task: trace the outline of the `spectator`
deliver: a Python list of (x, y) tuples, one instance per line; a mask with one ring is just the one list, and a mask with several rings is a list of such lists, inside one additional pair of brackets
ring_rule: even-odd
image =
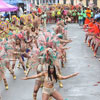
[(83, 15), (81, 11), (81, 9), (78, 13), (78, 21), (80, 26), (84, 25), (83, 24)]
[(22, 7), (20, 6), (19, 5), (18, 14), (17, 13), (18, 17), (22, 16), (24, 12), (23, 11)]

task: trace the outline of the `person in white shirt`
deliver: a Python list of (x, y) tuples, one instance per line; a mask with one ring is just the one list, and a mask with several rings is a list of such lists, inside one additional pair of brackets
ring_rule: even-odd
[(20, 6), (19, 5), (18, 16), (18, 17), (22, 16), (24, 12), (23, 11), (22, 7)]

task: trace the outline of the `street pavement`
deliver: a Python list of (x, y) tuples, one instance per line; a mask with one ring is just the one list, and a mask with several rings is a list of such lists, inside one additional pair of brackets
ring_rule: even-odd
[[(65, 100), (100, 100), (100, 63), (98, 59), (100, 56), (100, 52), (98, 52), (98, 58), (93, 57), (93, 53), (91, 49), (84, 43), (84, 38), (85, 34), (81, 28), (78, 24), (69, 24), (68, 27), (68, 37), (72, 39), (72, 43), (68, 44), (67, 47), (72, 47), (68, 50), (67, 51), (67, 63), (65, 64), (65, 68), (62, 69), (62, 75), (67, 75), (72, 74), (76, 72), (77, 72), (81, 73), (77, 76), (66, 80), (61, 81), (63, 82), (63, 88), (59, 88), (59, 86), (58, 82), (55, 86), (56, 89), (60, 92), (64, 99)], [(33, 100), (32, 97), (33, 90), (34, 86), (35, 80), (30, 80), (24, 81), (26, 80), (21, 80), (22, 77), (24, 77), (24, 73), (22, 69), (17, 69), (16, 67), (15, 72), (17, 79), (13, 81), (12, 76), (11, 76), (7, 70), (6, 74), (9, 86), (9, 90), (5, 90), (4, 85), (2, 80), (0, 83), (0, 91), (2, 96), (2, 100)], [(42, 100), (41, 97), (41, 93), (42, 89), (40, 89), (37, 96), (37, 100)], [(56, 25), (48, 25), (48, 29), (49, 29), (55, 26)], [(31, 72), (30, 76), (36, 73)]]

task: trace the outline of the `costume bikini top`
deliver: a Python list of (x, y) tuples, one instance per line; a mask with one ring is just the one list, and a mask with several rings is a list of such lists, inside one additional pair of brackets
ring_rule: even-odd
[(48, 85), (54, 85), (55, 81), (56, 82), (53, 78), (52, 81), (47, 75), (44, 80), (46, 80), (44, 81), (48, 83)]

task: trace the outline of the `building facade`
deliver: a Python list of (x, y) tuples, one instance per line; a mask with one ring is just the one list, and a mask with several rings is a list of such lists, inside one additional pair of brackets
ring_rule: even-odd
[[(33, 4), (39, 5), (42, 4), (47, 4), (45, 3), (52, 4), (59, 4), (57, 3), (62, 4), (69, 4), (76, 5), (80, 3), (81, 3), (85, 6), (87, 6), (91, 3), (93, 3), (99, 7), (100, 7), (100, 0), (28, 0), (29, 1)], [(25, 3), (25, 1), (28, 1), (26, 0), (3, 0), (10, 4), (16, 5), (18, 3)]]
[(94, 4), (98, 6), (99, 8), (100, 6), (100, 0), (59, 0), (63, 3), (61, 4), (69, 4), (76, 5), (80, 3), (81, 3), (85, 6), (89, 6), (88, 5), (93, 3)]
[(100, 0), (82, 0), (83, 4), (87, 6), (90, 4), (88, 3), (92, 3), (96, 5), (98, 5), (96, 6), (100, 8)]

